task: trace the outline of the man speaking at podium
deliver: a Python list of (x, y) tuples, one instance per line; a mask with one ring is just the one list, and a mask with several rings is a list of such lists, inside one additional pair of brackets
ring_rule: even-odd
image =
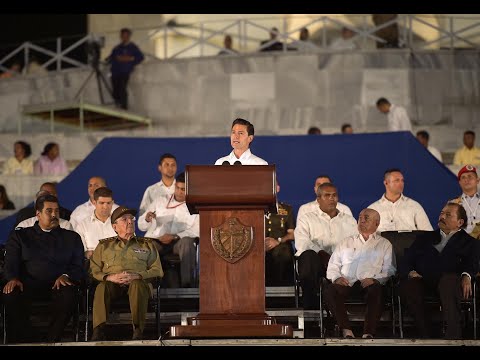
[(269, 165), (266, 161), (252, 154), (249, 147), (254, 137), (254, 126), (247, 120), (238, 118), (233, 121), (231, 131), (231, 144), (233, 151), (228, 155), (219, 159), (215, 163), (215, 165)]

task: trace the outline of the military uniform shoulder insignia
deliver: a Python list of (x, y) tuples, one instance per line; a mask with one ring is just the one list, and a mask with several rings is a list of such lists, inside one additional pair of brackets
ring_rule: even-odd
[(116, 235), (115, 237), (106, 238), (99, 240), (100, 245), (101, 244), (109, 242), (117, 239)]
[(281, 202), (278, 207), (278, 215), (288, 215), (289, 211), (291, 211), (291, 206), (285, 203)]
[(142, 242), (152, 242), (154, 239), (155, 241), (155, 239), (147, 237), (136, 237), (137, 241)]
[(462, 198), (461, 194), (459, 197), (449, 200), (449, 202), (457, 203), (457, 204), (461, 203), (462, 199)]

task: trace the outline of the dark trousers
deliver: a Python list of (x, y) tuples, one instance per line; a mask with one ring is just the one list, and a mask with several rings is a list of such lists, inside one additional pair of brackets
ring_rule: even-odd
[(128, 109), (128, 98), (127, 87), (130, 74), (112, 74), (111, 80), (112, 84), (113, 92), (113, 97), (115, 101), (116, 105), (123, 109)]
[(455, 274), (444, 274), (438, 281), (421, 278), (410, 278), (402, 282), (400, 288), (403, 301), (407, 303), (407, 308), (413, 315), (418, 333), (417, 337), (426, 338), (430, 337), (430, 322), (426, 320), (425, 296), (430, 295), (439, 296), (442, 307), (443, 318), (447, 325), (447, 330), (445, 336), (448, 339), (461, 339), (462, 335), (461, 326), (461, 292), (460, 277)]
[(289, 241), (285, 243), (282, 243), (266, 253), (265, 263), (266, 269), (265, 278), (266, 286), (289, 286), (293, 285), (293, 250)]
[(72, 316), (75, 304), (75, 295), (77, 290), (75, 286), (62, 286), (59, 290), (51, 289), (51, 284), (47, 287), (35, 287), (24, 284), (24, 289), (22, 293), (17, 286), (11, 294), (2, 294), (4, 303), (6, 307), (7, 321), (7, 329), (8, 341), (12, 343), (39, 341), (34, 336), (30, 317), (31, 315), (32, 302), (39, 301), (49, 301), (49, 323), (47, 339), (48, 342), (56, 342), (60, 341), (65, 328)]
[(303, 297), (303, 305), (304, 309), (319, 309), (317, 294), (319, 290), (320, 283), (320, 279), (326, 276), (326, 272), (330, 255), (322, 250), (317, 253), (312, 250), (307, 250), (301, 254), (298, 260), (298, 265), (299, 279), (302, 287)]
[[(162, 262), (163, 264), (165, 255), (172, 254), (178, 255), (180, 259), (180, 286), (183, 288), (187, 288), (197, 285), (195, 284), (196, 260), (196, 248), (195, 243), (196, 239), (191, 237), (184, 237), (167, 244), (163, 244), (158, 241), (154, 241)], [(164, 269), (168, 269), (168, 266), (163, 266)]]
[(363, 334), (368, 334), (375, 335), (378, 323), (380, 319), (383, 309), (383, 288), (381, 284), (375, 283), (365, 288), (362, 287), (359, 281), (356, 281), (352, 287), (335, 284), (332, 283), (328, 285), (326, 292), (326, 299), (329, 308), (332, 312), (340, 329), (347, 329), (351, 330), (351, 325), (348, 318), (345, 302), (351, 294), (363, 295), (367, 305), (366, 309)]

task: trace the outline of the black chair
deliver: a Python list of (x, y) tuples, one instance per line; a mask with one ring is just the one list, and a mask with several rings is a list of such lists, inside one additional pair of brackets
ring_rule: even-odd
[[(164, 276), (162, 279), (162, 284), (161, 284), (163, 288), (180, 288), (181, 270), (180, 264), (181, 262), (179, 255), (171, 253), (160, 255), (161, 264), (164, 271)], [(195, 238), (196, 254), (196, 266), (195, 268), (192, 287), (197, 287), (198, 289), (199, 283), (199, 237)], [(152, 240), (154, 240), (158, 250), (162, 249), (161, 245), (156, 238)]]
[[(382, 236), (388, 239), (392, 243), (397, 265), (401, 263), (406, 249), (410, 247), (417, 238), (422, 236), (429, 231), (392, 231), (382, 232)], [(474, 339), (476, 339), (477, 320), (476, 307), (477, 287), (475, 279), (472, 279), (472, 298), (461, 301), (462, 309), (465, 310), (467, 315), (472, 313), (473, 331)], [(398, 311), (398, 322), (400, 338), (404, 338), (404, 313), (399, 288), (399, 280), (397, 275), (394, 279), (394, 290)], [(439, 296), (431, 294), (425, 297), (425, 303), (429, 306), (436, 306), (441, 312), (441, 306)], [(445, 323), (442, 322), (442, 331), (445, 332)]]
[[(394, 285), (395, 283), (393, 275), (383, 287), (384, 310), (384, 312), (387, 311), (391, 314), (392, 337), (396, 337), (396, 318), (394, 290)], [(332, 315), (328, 308), (328, 305), (324, 301), (324, 293), (326, 289), (331, 282), (327, 278), (322, 278), (320, 288), (319, 305), (320, 303), (320, 322), (319, 322), (321, 337), (324, 338), (326, 333), (326, 328), (324, 327), (323, 312), (325, 311), (330, 321), (334, 321)], [(361, 296), (356, 294), (351, 294), (345, 303), (348, 306), (361, 306), (366, 305), (365, 299)], [(335, 325), (335, 332), (339, 331), (337, 325)], [(361, 321), (364, 321), (363, 317)], [(336, 334), (337, 337), (340, 334)]]
[[(84, 297), (85, 314), (84, 333), (84, 339), (86, 343), (89, 337), (90, 319), (91, 314), (93, 314), (93, 300), (96, 286), (99, 282), (91, 277), (88, 284), (85, 288)], [(160, 291), (162, 279), (159, 277), (152, 279), (153, 295), (149, 300), (148, 307), (148, 312), (155, 312), (156, 333), (158, 339), (161, 334), (160, 307)], [(111, 304), (111, 313), (130, 312), (128, 296), (125, 296), (115, 300)]]

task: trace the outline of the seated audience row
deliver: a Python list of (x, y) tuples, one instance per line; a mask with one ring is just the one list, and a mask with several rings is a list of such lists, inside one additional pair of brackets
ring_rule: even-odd
[(68, 173), (68, 169), (65, 160), (61, 157), (58, 144), (52, 142), (45, 145), (44, 149), (40, 157), (34, 162), (29, 158), (31, 155), (31, 146), (27, 143), (23, 141), (17, 141), (14, 145), (14, 156), (8, 159), (4, 165), (3, 174), (8, 175), (29, 175), (33, 174), (38, 175), (65, 175)]

